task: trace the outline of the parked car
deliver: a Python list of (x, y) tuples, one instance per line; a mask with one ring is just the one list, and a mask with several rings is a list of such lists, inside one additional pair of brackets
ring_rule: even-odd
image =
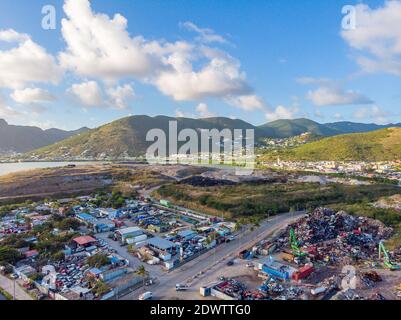
[(189, 289), (188, 286), (180, 284), (176, 284), (175, 289), (176, 287), (176, 291), (185, 291)]
[(139, 296), (139, 300), (150, 300), (154, 297), (153, 296), (152, 292), (146, 292), (144, 293)]
[(234, 265), (234, 261), (232, 260), (231, 260), (227, 262), (227, 266), (231, 266)]
[(14, 273), (10, 275), (11, 279), (15, 279), (14, 280), (19, 278), (18, 274)]

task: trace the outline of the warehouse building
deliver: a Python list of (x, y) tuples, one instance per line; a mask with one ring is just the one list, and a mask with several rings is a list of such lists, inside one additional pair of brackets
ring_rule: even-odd
[(134, 238), (143, 235), (144, 233), (142, 229), (138, 227), (127, 227), (129, 228), (125, 228), (117, 230), (115, 234), (116, 234), (117, 238), (121, 243), (125, 243), (129, 238)]

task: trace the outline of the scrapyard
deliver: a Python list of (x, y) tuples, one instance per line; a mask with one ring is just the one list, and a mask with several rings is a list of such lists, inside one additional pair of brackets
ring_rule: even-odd
[[(230, 300), (330, 300), (393, 300), (400, 299), (401, 267), (401, 259), (400, 250), (388, 251), (384, 242), (391, 237), (395, 231), (381, 222), (370, 218), (352, 216), (343, 211), (336, 212), (327, 208), (317, 208), (271, 238), (260, 241), (256, 246), (241, 251), (235, 261), (243, 274), (229, 279), (222, 278), (210, 286), (202, 286), (200, 292), (201, 296), (213, 296), (219, 299)], [(246, 272), (248, 278), (253, 277), (252, 281), (246, 284), (240, 281)]]

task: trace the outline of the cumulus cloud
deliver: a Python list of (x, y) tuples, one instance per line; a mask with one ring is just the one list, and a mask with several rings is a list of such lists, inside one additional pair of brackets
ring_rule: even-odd
[(307, 97), (315, 106), (321, 106), (344, 105), (350, 105), (367, 104), (371, 104), (373, 101), (367, 97), (356, 92), (351, 90), (345, 90), (341, 88), (329, 87), (321, 87), (317, 89), (308, 92)]
[(220, 35), (215, 33), (215, 31), (209, 28), (201, 28), (194, 24), (194, 23), (188, 21), (186, 22), (180, 24), (180, 25), (190, 31), (196, 32), (199, 36), (197, 38), (198, 41), (206, 43), (212, 43), (214, 42), (224, 44), (228, 42), (224, 37)]
[(221, 50), (204, 47), (199, 48), (200, 58), (209, 60), (197, 70), (193, 67), (194, 56), (188, 47), (174, 51), (165, 62), (171, 67), (171, 70), (162, 71), (154, 82), (161, 92), (177, 101), (195, 100), (210, 97), (219, 97), (221, 98), (240, 95), (250, 92), (251, 90), (246, 82), (245, 74), (240, 69), (240, 62)]
[(383, 110), (379, 107), (375, 105), (371, 107), (361, 108), (359, 109), (354, 112), (354, 118), (358, 119), (359, 120), (373, 120), (378, 123), (385, 123), (387, 122), (387, 118), (389, 115), (389, 113)]
[(131, 85), (127, 84), (125, 84), (125, 85), (107, 89), (107, 94), (110, 99), (109, 104), (114, 108), (122, 110), (128, 108), (128, 102), (134, 99), (135, 95), (134, 89), (133, 89)]
[(58, 66), (53, 56), (47, 53), (46, 49), (34, 42), (28, 35), (19, 33), (14, 30), (10, 29), (8, 30), (0, 30), (0, 42), (6, 42), (15, 43), (15, 46), (10, 49), (0, 50), (0, 87), (16, 89), (21, 89), (32, 83), (51, 83), (56, 84), (60, 79), (62, 75), (62, 71)]
[(22, 42), (30, 40), (30, 39), (29, 35), (20, 33), (12, 29), (7, 29), (9, 30), (0, 30), (0, 41), (9, 42)]
[(94, 13), (88, 0), (66, 0), (64, 7), (66, 18), (62, 20), (62, 33), (67, 46), (64, 52), (59, 55), (62, 66), (82, 76), (101, 79), (107, 82), (116, 81), (124, 77), (128, 77), (140, 80), (157, 87), (159, 91), (177, 101), (188, 101), (211, 97), (221, 98), (249, 94), (253, 92), (246, 81), (246, 76), (241, 70), (240, 62), (224, 51), (209, 47), (203, 43), (210, 42), (223, 42), (212, 30), (199, 28), (192, 23), (183, 23), (185, 27), (197, 32), (203, 40), (201, 44), (182, 41), (175, 42), (159, 41), (149, 41), (140, 36), (132, 37), (127, 30), (127, 21), (122, 15), (118, 14), (111, 18), (104, 14)]
[(201, 118), (205, 118), (214, 117), (215, 115), (214, 113), (210, 111), (208, 105), (204, 103), (200, 103), (196, 108), (196, 110)]
[(5, 118), (17, 116), (21, 115), (21, 113), (8, 105), (5, 97), (0, 93), (0, 116), (1, 118)]
[(383, 6), (373, 9), (365, 4), (360, 4), (356, 5), (356, 28), (352, 30), (342, 30), (341, 35), (351, 48), (355, 49), (357, 53), (357, 62), (365, 72), (376, 72), (380, 71), (394, 74), (401, 75), (401, 1), (396, 0), (386, 1)]
[(127, 22), (126, 18), (119, 14), (115, 14), (111, 20), (106, 14), (94, 13), (88, 0), (66, 0), (63, 8), (67, 18), (62, 19), (62, 34), (67, 46), (66, 50), (59, 55), (62, 66), (73, 71), (82, 76), (98, 77), (108, 81), (117, 79), (121, 77), (130, 76), (145, 77), (154, 71), (152, 70), (158, 69), (161, 63), (160, 59), (153, 51), (158, 48), (158, 45), (147, 42), (140, 36), (132, 38), (127, 31)]
[(324, 78), (306, 77), (300, 77), (295, 80), (300, 84), (307, 85), (313, 84), (314, 85), (326, 85), (331, 84), (334, 82), (330, 79), (328, 78)]
[(84, 106), (91, 107), (99, 107), (104, 106), (104, 102), (103, 95), (101, 89), (96, 81), (88, 81), (77, 84), (73, 84), (68, 91), (70, 93), (81, 102)]
[(273, 110), (265, 114), (267, 120), (269, 121), (273, 121), (281, 119), (294, 119), (299, 111), (299, 108), (296, 106), (290, 107), (280, 106), (282, 105), (278, 106)]
[(15, 102), (23, 104), (41, 103), (55, 100), (55, 97), (45, 90), (40, 88), (28, 88), (20, 90), (15, 90), (11, 95), (12, 98)]
[(252, 94), (248, 95), (243, 95), (230, 97), (226, 98), (226, 102), (230, 104), (238, 107), (246, 111), (250, 111), (267, 109), (267, 107), (264, 102), (259, 96)]
[(334, 116), (335, 119), (338, 120), (343, 120), (344, 118), (342, 114), (340, 113), (335, 113)]

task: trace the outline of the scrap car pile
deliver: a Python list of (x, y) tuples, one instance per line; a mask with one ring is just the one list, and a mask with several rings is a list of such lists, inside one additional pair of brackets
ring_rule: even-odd
[(332, 264), (343, 264), (370, 259), (376, 258), (378, 254), (378, 246), (379, 242), (390, 237), (394, 229), (385, 226), (382, 222), (369, 218), (352, 216), (343, 211), (338, 212), (325, 208), (318, 208), (310, 214), (291, 226), (276, 240), (275, 244), (277, 249), (282, 249), (287, 246), (290, 241), (289, 236), (291, 227), (294, 230), (299, 247), (306, 252), (310, 252), (312, 257), (316, 259), (321, 259), (327, 263)]

